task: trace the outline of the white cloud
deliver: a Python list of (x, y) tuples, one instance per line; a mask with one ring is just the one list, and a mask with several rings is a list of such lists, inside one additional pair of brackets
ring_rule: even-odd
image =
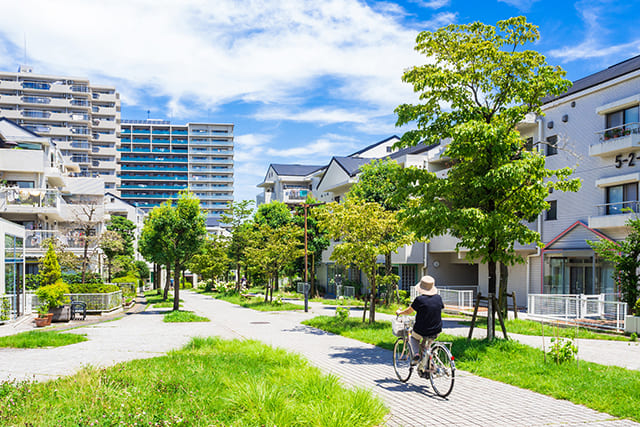
[(427, 8), (434, 9), (438, 9), (449, 5), (450, 4), (450, 0), (411, 0), (412, 2), (417, 4), (422, 7)]
[(256, 113), (254, 116), (257, 120), (270, 120), (302, 122), (310, 122), (323, 124), (346, 123), (362, 123), (366, 122), (368, 115), (343, 109), (331, 109), (324, 107), (320, 108), (314, 108), (296, 112), (289, 111), (281, 108), (274, 108), (264, 109)]
[(401, 70), (421, 60), (412, 49), (415, 32), (402, 23), (398, 14), (382, 14), (358, 0), (303, 0), (292, 2), (253, 0), (242, 2), (231, 0), (184, 0), (180, 1), (114, 0), (107, 2), (24, 0), (20, 2), (5, 2), (0, 19), (0, 34), (15, 46), (22, 46), (25, 31), (29, 40), (29, 55), (38, 73), (88, 76), (97, 83), (122, 81), (123, 99), (136, 104), (140, 87), (170, 99), (168, 106), (175, 116), (187, 115), (185, 100), (207, 109), (232, 101), (285, 102), (293, 96), (299, 96), (317, 79), (328, 76), (336, 79), (338, 87), (353, 79), (363, 79), (362, 93), (377, 89), (366, 84), (391, 86), (393, 99), (369, 100), (377, 107), (399, 104), (404, 93), (400, 80)]
[(281, 149), (273, 148), (266, 149), (266, 154), (272, 157), (279, 157), (287, 160), (287, 163), (302, 161), (302, 163), (315, 164), (321, 164), (327, 161), (334, 155), (344, 155), (359, 146), (353, 139), (335, 135), (327, 135), (302, 146)]
[(423, 27), (430, 30), (434, 30), (448, 25), (453, 24), (457, 21), (458, 13), (456, 12), (443, 12), (433, 16), (430, 20), (422, 22)]
[(568, 62), (576, 60), (597, 58), (620, 57), (632, 57), (640, 53), (640, 38), (627, 43), (617, 44), (610, 43), (607, 38), (608, 29), (602, 23), (606, 16), (606, 11), (603, 9), (610, 6), (606, 4), (602, 5), (593, 5), (589, 3), (579, 2), (576, 6), (586, 27), (584, 39), (576, 45), (572, 46), (567, 46), (549, 51), (549, 55), (560, 59), (564, 62)]
[(497, 1), (502, 2), (510, 5), (522, 11), (526, 12), (530, 11), (534, 3), (535, 3), (540, 0), (499, 0)]

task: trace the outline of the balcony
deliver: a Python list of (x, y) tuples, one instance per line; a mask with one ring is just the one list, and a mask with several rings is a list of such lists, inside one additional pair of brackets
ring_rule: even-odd
[(185, 175), (172, 176), (160, 175), (136, 175), (122, 174), (118, 177), (122, 180), (151, 180), (174, 181), (187, 181), (188, 177)]
[[(48, 248), (48, 242), (53, 240), (57, 241), (66, 248), (73, 250), (80, 250), (84, 248), (85, 238), (80, 232), (75, 231), (64, 233), (58, 230), (26, 230), (25, 237), (25, 254), (33, 256), (44, 254)], [(90, 247), (94, 247), (94, 242), (90, 242)]]
[(591, 228), (602, 230), (620, 228), (624, 228), (628, 219), (636, 215), (640, 210), (640, 201), (626, 201), (624, 202), (620, 202), (597, 205), (598, 215), (596, 216), (589, 217), (588, 226)]
[(152, 162), (173, 163), (186, 163), (188, 160), (185, 158), (160, 157), (153, 157), (131, 156), (127, 156), (123, 155), (121, 158), (122, 161), (145, 162)]
[(148, 189), (171, 190), (183, 190), (187, 189), (187, 185), (158, 185), (136, 184), (124, 184), (120, 186), (119, 185), (119, 189), (134, 189), (143, 190)]
[(46, 214), (51, 215), (57, 219), (62, 219), (61, 214), (60, 207), (62, 203), (59, 190), (45, 189), (35, 189), (31, 188), (27, 189), (19, 188), (2, 188), (0, 191), (0, 212), (19, 214)]
[(640, 123), (631, 123), (621, 126), (607, 129), (597, 133), (599, 137), (599, 142), (590, 146), (589, 151), (589, 156), (605, 156), (609, 157), (635, 150), (636, 148), (640, 147)]

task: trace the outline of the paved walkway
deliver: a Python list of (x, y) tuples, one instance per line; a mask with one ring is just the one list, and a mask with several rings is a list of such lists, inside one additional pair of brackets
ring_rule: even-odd
[(454, 390), (447, 400), (434, 395), (426, 380), (412, 377), (405, 385), (396, 380), (391, 363), (391, 352), (376, 347), (300, 325), (300, 321), (315, 315), (314, 313), (294, 312), (263, 313), (243, 308), (199, 294), (184, 292), (182, 296), (185, 308), (212, 319), (208, 323), (168, 324), (162, 322), (162, 310), (148, 310), (110, 322), (95, 324), (71, 332), (88, 334), (89, 341), (60, 348), (19, 350), (15, 349), (0, 350), (0, 379), (15, 378), (34, 378), (40, 380), (73, 373), (85, 364), (104, 366), (132, 359), (153, 357), (182, 346), (192, 337), (217, 335), (226, 338), (258, 339), (267, 343), (300, 353), (326, 372), (339, 376), (344, 383), (371, 389), (383, 399), (392, 411), (386, 423), (391, 426), (454, 425), (576, 425), (587, 423), (591, 426), (629, 426), (637, 424), (627, 420), (615, 420), (612, 416), (563, 401), (458, 371)]

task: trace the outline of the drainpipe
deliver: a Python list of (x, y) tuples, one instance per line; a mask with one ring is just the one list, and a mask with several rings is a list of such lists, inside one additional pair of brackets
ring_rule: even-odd
[[(535, 257), (539, 257), (541, 254), (541, 248), (537, 247), (535, 253), (527, 256), (526, 269), (527, 296), (529, 295), (530, 279), (530, 272), (531, 258)], [(538, 126), (538, 130), (537, 135), (540, 142), (543, 141), (543, 129), (544, 129), (542, 116), (537, 116), (535, 120)], [(537, 221), (537, 231), (542, 238), (542, 214), (539, 214)], [(544, 273), (542, 270), (542, 274)]]

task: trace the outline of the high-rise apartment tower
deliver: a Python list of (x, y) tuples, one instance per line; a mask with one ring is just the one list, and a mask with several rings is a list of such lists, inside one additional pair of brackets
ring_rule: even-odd
[(207, 226), (210, 230), (218, 225), (222, 214), (227, 210), (228, 202), (233, 201), (233, 155), (234, 151), (233, 124), (191, 123), (184, 125), (173, 125), (164, 120), (122, 120), (120, 134), (120, 156), (118, 172), (119, 184), (118, 189), (122, 198), (147, 211), (169, 199), (176, 198), (180, 190), (189, 189), (200, 199), (202, 209), (207, 213)]
[(50, 138), (59, 148), (66, 161), (78, 164), (80, 168), (79, 176), (104, 178), (106, 190), (115, 189), (116, 185), (115, 173), (117, 156), (116, 146), (117, 130), (120, 118), (120, 98), (114, 87), (91, 84), (87, 78), (33, 74), (31, 67), (21, 66), (17, 73), (0, 72), (0, 117), (5, 117), (42, 136)]

